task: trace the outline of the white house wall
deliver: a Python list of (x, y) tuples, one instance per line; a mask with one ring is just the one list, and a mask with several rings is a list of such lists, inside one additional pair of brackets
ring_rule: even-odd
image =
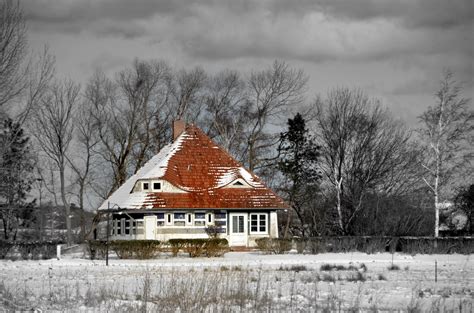
[[(194, 214), (192, 214), (191, 226), (186, 222), (186, 226), (174, 226), (174, 213), (184, 213), (182, 211), (164, 212), (165, 216), (165, 222), (164, 226), (157, 226), (155, 222), (154, 239), (165, 242), (171, 239), (202, 239), (209, 238), (205, 231), (205, 228), (215, 223), (214, 214), (212, 214), (211, 223), (208, 222), (208, 216), (209, 212), (201, 212), (206, 214), (206, 226), (194, 226)], [(245, 214), (247, 223), (246, 232), (246, 245), (250, 247), (256, 246), (255, 240), (259, 238), (269, 237), (278, 238), (278, 230), (277, 211), (264, 212), (258, 211), (245, 212), (239, 211), (238, 214)], [(251, 214), (266, 214), (267, 222), (267, 232), (263, 233), (251, 233), (250, 228), (250, 218)], [(133, 234), (131, 231), (129, 235), (111, 235), (111, 240), (140, 240), (145, 239), (145, 221), (141, 219), (136, 219), (135, 221), (139, 222), (142, 228), (137, 228)], [(225, 233), (219, 234), (219, 238), (226, 238), (232, 246), (232, 233), (230, 227), (230, 215), (235, 211), (226, 211), (226, 222)], [(171, 223), (167, 223), (167, 214), (171, 214)], [(187, 222), (189, 211), (185, 212)], [(111, 227), (116, 224), (112, 221)]]

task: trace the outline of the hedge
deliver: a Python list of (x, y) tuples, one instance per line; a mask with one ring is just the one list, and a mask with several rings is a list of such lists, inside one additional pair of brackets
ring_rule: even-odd
[(338, 237), (315, 237), (304, 239), (297, 239), (305, 242), (305, 249), (303, 250), (314, 254), (332, 252), (351, 252), (355, 251), (367, 253), (390, 252), (397, 252), (411, 254), (450, 254), (454, 253), (465, 254), (469, 254), (474, 253), (474, 237), (401, 237), (359, 236), (340, 236)]
[(177, 255), (179, 251), (183, 251), (189, 254), (190, 257), (198, 257), (202, 256), (213, 257), (218, 257), (222, 255), (229, 250), (228, 242), (226, 239), (216, 238), (210, 238), (208, 239), (170, 239), (168, 243), (171, 249), (173, 256)]
[[(161, 246), (160, 241), (154, 240), (117, 240), (113, 241), (109, 241), (109, 251), (114, 251), (120, 259), (129, 259), (133, 258), (142, 259), (149, 259), (154, 257), (160, 252)], [(107, 249), (107, 242), (102, 240), (93, 240), (87, 242), (88, 251), (89, 255), (92, 260), (99, 258), (103, 259), (105, 257)]]
[(264, 252), (270, 254), (283, 254), (291, 250), (292, 246), (292, 240), (290, 239), (278, 238), (272, 238), (267, 237), (263, 238), (259, 238), (255, 240), (256, 243), (258, 248)]
[(9, 254), (13, 258), (17, 253), (21, 259), (26, 260), (33, 259), (31, 260), (48, 259), (56, 257), (56, 246), (63, 243), (59, 241), (39, 241), (27, 242), (17, 241), (13, 242), (9, 241), (0, 241), (0, 259), (6, 259)]

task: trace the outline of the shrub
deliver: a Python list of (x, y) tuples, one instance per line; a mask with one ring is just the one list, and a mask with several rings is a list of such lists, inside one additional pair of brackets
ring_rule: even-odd
[[(314, 254), (330, 252), (348, 252), (357, 251), (366, 253), (387, 252), (399, 252), (413, 254), (419, 253), (428, 254), (436, 253), (445, 254), (457, 253), (464, 254), (470, 254), (474, 253), (474, 237), (440, 237), (436, 238), (430, 237), (404, 237), (372, 236), (335, 236), (333, 237), (314, 237), (306, 239), (306, 246), (310, 252)], [(297, 239), (300, 241), (303, 239)]]
[(292, 245), (292, 241), (291, 239), (279, 238), (272, 238), (266, 237), (264, 238), (260, 238), (255, 240), (256, 243), (259, 250), (263, 251), (264, 253), (271, 254), (283, 254), (291, 250)]
[(225, 239), (213, 238), (211, 238), (206, 241), (205, 248), (205, 253), (207, 257), (219, 257), (226, 253), (229, 249), (228, 241)]
[(180, 250), (184, 251), (188, 253), (190, 257), (198, 257), (204, 255), (208, 257), (222, 256), (226, 252), (228, 251), (228, 242), (226, 239), (214, 238), (207, 239), (171, 239), (167, 242), (171, 247), (172, 252), (173, 256), (176, 256)]
[(45, 259), (53, 258), (56, 253), (56, 246), (61, 242), (51, 241), (46, 242), (19, 242), (14, 244), (16, 247), (22, 259), (26, 260), (30, 259), (34, 260)]
[(102, 240), (90, 240), (86, 242), (87, 251), (91, 260), (94, 260), (100, 258), (102, 259), (105, 258), (106, 252), (107, 247), (106, 249), (107, 242)]
[(388, 266), (388, 270), (391, 271), (396, 270), (400, 270), (400, 267), (399, 266), (395, 264), (390, 264), (392, 265)]
[(357, 271), (352, 273), (347, 277), (347, 281), (350, 282), (357, 282), (359, 281), (363, 282), (367, 279), (366, 278), (361, 272)]
[(1, 240), (0, 243), (0, 259), (5, 259), (8, 253), (12, 248), (13, 247), (13, 243), (11, 242)]
[(159, 253), (160, 249), (160, 242), (156, 240), (119, 240), (115, 241), (110, 241), (110, 249), (114, 251), (120, 259), (127, 259), (131, 258), (144, 259), (149, 259), (155, 257)]

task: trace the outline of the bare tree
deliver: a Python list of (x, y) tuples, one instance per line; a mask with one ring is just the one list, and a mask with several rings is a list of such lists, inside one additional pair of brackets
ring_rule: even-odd
[(207, 78), (205, 71), (201, 67), (197, 67), (189, 71), (182, 70), (175, 74), (173, 79), (169, 81), (169, 89), (176, 102), (176, 114), (175, 119), (184, 119), (188, 121), (195, 121), (201, 112), (201, 105), (202, 95), (201, 93), (204, 89)]
[(100, 141), (95, 124), (95, 120), (91, 113), (92, 113), (88, 102), (84, 102), (81, 107), (77, 112), (75, 122), (76, 127), (75, 128), (75, 154), (68, 156), (66, 153), (66, 158), (71, 168), (75, 175), (75, 182), (78, 187), (78, 192), (77, 196), (79, 201), (79, 207), (81, 210), (81, 219), (80, 223), (82, 236), (84, 236), (86, 232), (85, 227), (85, 211), (84, 200), (86, 189), (90, 182), (91, 178), (91, 173), (94, 162), (94, 158), (95, 154), (94, 150)]
[(218, 143), (234, 156), (241, 156), (245, 142), (244, 129), (248, 124), (247, 113), (250, 109), (250, 104), (246, 98), (245, 84), (237, 71), (226, 70), (217, 74), (209, 79), (208, 93), (205, 99), (207, 116), (206, 114), (204, 125), (208, 125), (208, 134)]
[(170, 111), (168, 106), (169, 92), (167, 84), (170, 74), (170, 70), (167, 64), (162, 61), (140, 61), (136, 60), (131, 69), (125, 70), (119, 73), (118, 84), (121, 92), (128, 103), (129, 111), (132, 115), (137, 115), (138, 121), (135, 137), (131, 137), (134, 142), (131, 143), (134, 167), (133, 174), (156, 152), (152, 148), (156, 143), (155, 135), (159, 134), (162, 127), (169, 127), (170, 123), (169, 119)]
[(434, 106), (430, 106), (419, 118), (423, 126), (419, 131), (420, 135), (426, 146), (426, 156), (422, 165), (425, 171), (424, 180), (434, 196), (435, 218), (435, 224), (434, 234), (437, 238), (439, 234), (439, 209), (443, 190), (453, 178), (462, 171), (468, 171), (472, 178), (472, 164), (473, 154), (472, 145), (474, 125), (474, 111), (469, 109), (469, 104), (470, 100), (461, 97), (462, 86), (454, 80), (453, 75), (450, 71), (446, 71), (440, 84), (440, 87), (435, 96), (436, 102)]
[(265, 165), (265, 155), (271, 147), (275, 147), (279, 139), (277, 135), (270, 135), (267, 128), (273, 122), (277, 121), (288, 108), (302, 103), (304, 99), (304, 93), (306, 89), (307, 78), (302, 70), (296, 70), (289, 67), (285, 62), (275, 61), (271, 68), (258, 72), (251, 73), (248, 83), (248, 98), (251, 104), (251, 109), (248, 117), (250, 121), (248, 129), (246, 132), (247, 148), (245, 152), (247, 165), (250, 170), (254, 170)]
[(72, 242), (72, 238), (70, 214), (70, 205), (67, 199), (66, 190), (66, 182), (65, 175), (67, 163), (66, 155), (70, 146), (73, 135), (74, 126), (73, 117), (74, 111), (79, 99), (80, 86), (69, 80), (62, 83), (57, 82), (52, 86), (44, 96), (39, 107), (38, 107), (34, 121), (35, 135), (43, 151), (55, 164), (59, 173), (61, 198), (66, 214), (67, 242), (70, 246)]
[(136, 60), (131, 68), (121, 71), (117, 76), (116, 82), (111, 81), (101, 73), (96, 73), (89, 82), (86, 89), (86, 99), (91, 105), (92, 112), (100, 141), (97, 151), (113, 171), (113, 183), (101, 196), (106, 197), (123, 184), (130, 174), (134, 173), (154, 154), (163, 146), (164, 127), (169, 128), (171, 114), (172, 110), (169, 105), (170, 93), (168, 87), (169, 75), (169, 68), (167, 64), (162, 62)]
[(26, 26), (23, 12), (18, 1), (6, 0), (0, 4), (0, 107), (19, 95), (25, 89), (25, 81), (24, 79), (26, 71), (21, 68), (26, 55), (27, 44), (26, 35)]
[[(396, 175), (396, 171), (414, 167), (408, 162), (415, 160), (410, 157), (408, 161), (405, 153), (408, 149), (410, 134), (402, 124), (393, 120), (387, 112), (381, 108), (377, 101), (369, 99), (362, 91), (339, 88), (330, 92), (326, 100), (318, 99), (316, 103), (318, 113), (316, 118), (318, 134), (322, 148), (322, 170), (335, 194), (335, 207), (337, 214), (337, 225), (341, 233), (346, 234), (351, 233), (351, 224), (362, 209), (364, 199), (368, 191), (387, 191), (399, 189), (406, 181), (397, 181), (393, 179)], [(389, 181), (393, 181), (390, 186)]]

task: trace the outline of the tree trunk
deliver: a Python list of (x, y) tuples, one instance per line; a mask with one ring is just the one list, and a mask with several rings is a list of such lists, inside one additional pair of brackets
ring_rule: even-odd
[(337, 198), (336, 201), (336, 205), (338, 216), (338, 225), (342, 233), (344, 233), (344, 229), (342, 212), (341, 203), (341, 193), (342, 177), (339, 179), (337, 179), (336, 171), (334, 172), (336, 187), (336, 194)]
[(67, 238), (67, 244), (69, 247), (72, 243), (71, 221), (70, 214), (70, 208), (69, 204), (66, 199), (65, 185), (64, 170), (64, 165), (60, 165), (60, 181), (61, 187), (60, 185), (61, 192), (61, 196), (63, 204), (65, 209), (66, 214), (66, 218)]

